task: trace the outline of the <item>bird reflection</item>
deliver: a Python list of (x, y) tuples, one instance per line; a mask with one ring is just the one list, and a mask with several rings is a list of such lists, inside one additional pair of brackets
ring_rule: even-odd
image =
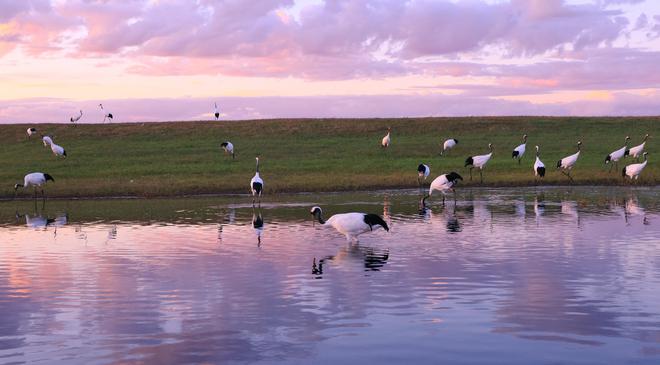
[(218, 242), (222, 244), (222, 237), (224, 224), (229, 224), (231, 225), (235, 223), (236, 209), (234, 208), (229, 208), (226, 217), (223, 217), (220, 222), (218, 226)]
[(379, 271), (387, 262), (389, 258), (389, 249), (380, 250), (356, 244), (357, 245), (345, 246), (335, 255), (327, 256), (317, 261), (315, 257), (313, 260), (312, 269), (312, 275), (322, 275), (324, 272), (324, 266), (331, 262), (341, 265), (348, 263), (352, 263), (359, 262), (363, 267), (363, 271)]
[(626, 224), (630, 224), (628, 219), (632, 216), (644, 216), (642, 221), (644, 225), (649, 225), (650, 223), (647, 218), (645, 210), (639, 204), (638, 200), (634, 197), (629, 197), (631, 198), (626, 199), (624, 203), (624, 217)]
[(263, 232), (264, 222), (262, 216), (261, 209), (259, 208), (256, 212), (253, 206), (253, 208), (252, 225), (256, 235), (257, 235), (258, 246), (262, 245), (261, 244), (261, 237)]
[(58, 214), (54, 218), (50, 218), (37, 210), (35, 210), (32, 215), (27, 213), (20, 214), (17, 210), (15, 214), (17, 221), (21, 218), (25, 218), (25, 223), (28, 228), (39, 229), (44, 229), (44, 230), (48, 227), (55, 227), (55, 228), (66, 225), (68, 222), (68, 215), (66, 212)]
[[(442, 221), (443, 218), (445, 222), (446, 231), (449, 233), (457, 233), (462, 231), (462, 228), (457, 216), (456, 211), (456, 206), (449, 208), (442, 206), (442, 214), (443, 215), (439, 216), (434, 213), (431, 208), (422, 202), (420, 202), (418, 212), (420, 216), (422, 216), (425, 221), (430, 221), (433, 225), (434, 221)], [(436, 218), (441, 217), (440, 220)]]
[(577, 226), (579, 227), (580, 225), (580, 218), (578, 210), (578, 205), (576, 201), (569, 201), (563, 200), (565, 201), (561, 201), (561, 213), (565, 215), (567, 215), (571, 217), (575, 220)]
[(538, 227), (540, 218), (544, 215), (545, 211), (545, 207), (544, 196), (543, 194), (540, 194), (535, 197), (533, 206), (535, 215), (536, 224)]

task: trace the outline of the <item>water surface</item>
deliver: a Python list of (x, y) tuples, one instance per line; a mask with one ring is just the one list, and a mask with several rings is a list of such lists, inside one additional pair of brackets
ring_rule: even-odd
[[(266, 198), (260, 209), (252, 209), (249, 197), (231, 197), (161, 200), (49, 201), (44, 206), (27, 201), (0, 203), (0, 363), (130, 364), (135, 363), (278, 363), (553, 364), (659, 364), (660, 354), (660, 188), (564, 188), (460, 190), (456, 206), (433, 201), (429, 209), (420, 211), (418, 191), (390, 191), (350, 194), (308, 194)], [(342, 235), (311, 220), (309, 207), (319, 203), (327, 214), (357, 211), (383, 214), (392, 231), (380, 230), (361, 236), (358, 244), (348, 244)]]

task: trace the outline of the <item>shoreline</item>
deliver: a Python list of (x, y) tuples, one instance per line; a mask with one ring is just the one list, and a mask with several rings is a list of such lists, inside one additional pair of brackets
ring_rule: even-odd
[[(149, 200), (172, 199), (226, 198), (231, 197), (250, 198), (250, 193), (221, 192), (219, 193), (180, 194), (144, 195), (109, 195), (87, 196), (46, 196), (46, 200), (61, 201), (88, 201), (121, 200)], [(585, 188), (589, 187), (598, 188), (660, 188), (660, 184), (586, 184), (550, 184), (528, 185), (503, 185), (497, 184), (487, 185), (476, 185), (458, 186), (457, 191), (458, 195), (462, 191), (480, 190), (487, 189), (512, 189), (519, 188), (523, 189), (538, 188), (549, 188), (553, 189), (572, 188)], [(282, 191), (272, 194), (265, 194), (262, 199), (270, 197), (289, 196), (297, 196), (317, 194), (325, 194), (323, 195), (355, 193), (355, 194), (374, 193), (417, 191), (416, 187), (405, 186), (407, 187), (376, 187), (369, 189), (341, 190), (307, 191)], [(22, 196), (14, 198), (0, 197), (0, 203), (5, 203), (14, 201), (25, 202), (35, 200), (32, 196), (28, 197)], [(426, 193), (428, 189), (427, 185), (422, 191)], [(36, 201), (41, 201), (42, 197), (38, 197)]]

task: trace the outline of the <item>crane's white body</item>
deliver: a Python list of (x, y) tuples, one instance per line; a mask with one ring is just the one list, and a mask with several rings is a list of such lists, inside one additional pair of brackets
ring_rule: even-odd
[(388, 131), (387, 135), (384, 137), (383, 138), (381, 142), (382, 147), (386, 148), (389, 147), (389, 146), (391, 142), (390, 132)]
[(234, 150), (234, 146), (231, 142), (227, 141), (226, 140), (226, 145), (221, 147), (226, 153), (233, 154)]
[(533, 165), (533, 170), (536, 178), (537, 177), (544, 177), (545, 173), (545, 164), (540, 160), (539, 155), (539, 146), (535, 146), (536, 150), (536, 156), (535, 161)]
[(35, 173), (30, 173), (26, 175), (25, 174), (23, 188), (27, 188), (31, 186), (36, 187), (40, 187), (44, 184), (46, 183), (46, 177), (44, 173), (38, 172), (33, 172)]
[(64, 148), (54, 143), (51, 143), (50, 146), (52, 151), (54, 155), (59, 156), (65, 157), (66, 159), (66, 152)]
[(515, 148), (514, 149), (512, 153), (512, 158), (513, 158), (517, 159), (519, 164), (520, 164), (522, 158), (525, 153), (526, 149), (527, 138), (527, 134), (523, 135), (523, 143), (519, 145)]
[(332, 227), (346, 237), (347, 241), (357, 240), (357, 236), (363, 233), (372, 231), (376, 229), (380, 226), (389, 231), (389, 228), (382, 218), (376, 215), (356, 212), (336, 214), (330, 217), (327, 221), (323, 221), (321, 208), (314, 206), (310, 212), (316, 217), (323, 226), (328, 226)]
[(443, 144), (443, 150), (441, 154), (448, 151), (456, 146), (458, 142), (456, 139), (452, 138), (445, 140)]
[[(626, 149), (626, 146), (623, 146), (623, 147), (619, 149), (614, 151), (608, 155), (610, 157), (610, 161), (615, 162), (619, 161), (620, 159), (624, 157)], [(608, 163), (608, 161), (605, 162)]]
[(30, 137), (38, 132), (37, 131), (36, 129), (31, 127), (32, 128), (28, 128), (26, 132), (27, 132), (28, 137)]
[(438, 191), (444, 194), (451, 190), (456, 183), (456, 180), (452, 181), (447, 179), (447, 174), (442, 174), (434, 179), (431, 183), (428, 194), (430, 197), (433, 193), (433, 191)]
[(44, 136), (42, 139), (44, 144), (44, 146), (50, 146), (51, 150), (52, 151), (54, 155), (66, 157), (66, 153), (65, 149), (61, 146), (54, 143), (52, 139), (48, 136)]
[(250, 186), (253, 196), (261, 196), (261, 191), (258, 191), (254, 188), (255, 184), (255, 183), (259, 183), (263, 188), (263, 180), (260, 176), (259, 172), (256, 172), (250, 182)]
[(570, 170), (573, 168), (577, 161), (580, 155), (581, 151), (577, 151), (577, 152), (560, 160), (560, 165), (559, 167), (564, 170)]
[(638, 158), (642, 156), (645, 146), (646, 141), (645, 141), (640, 144), (629, 149), (629, 155), (634, 158)]
[(526, 143), (522, 144), (521, 144), (513, 150), (518, 152), (518, 154), (517, 158), (520, 159), (524, 154), (526, 150)]
[(630, 164), (623, 169), (623, 170), (624, 179), (626, 175), (627, 176), (632, 180), (638, 180), (639, 177), (641, 173), (646, 166), (648, 161), (646, 158), (646, 153), (644, 154), (645, 160), (641, 163)]
[(478, 168), (482, 170), (491, 158), (492, 156), (492, 152), (487, 154), (483, 155), (472, 156), (473, 162), (473, 166)]
[(217, 104), (218, 103), (214, 103), (214, 115), (216, 120), (218, 120), (220, 115), (219, 110)]
[(335, 214), (328, 219), (325, 224), (332, 226), (336, 230), (346, 236), (349, 241), (361, 234), (372, 230), (371, 227), (364, 222), (364, 218), (365, 214), (363, 213), (352, 212), (352, 213)]
[(533, 168), (535, 176), (539, 176), (539, 167), (545, 168), (545, 167), (544, 163), (540, 160), (538, 156), (536, 156), (536, 158)]

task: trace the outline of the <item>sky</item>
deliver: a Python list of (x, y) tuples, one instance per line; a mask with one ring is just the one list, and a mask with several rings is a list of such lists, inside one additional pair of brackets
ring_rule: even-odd
[(99, 102), (121, 122), (189, 120), (211, 119), (216, 101), (224, 120), (270, 118), (331, 117), (390, 117), (516, 115), (660, 115), (660, 0), (221, 0), (170, 1), (166, 0), (0, 0), (0, 123), (66, 122), (82, 108), (84, 123), (103, 122)]

